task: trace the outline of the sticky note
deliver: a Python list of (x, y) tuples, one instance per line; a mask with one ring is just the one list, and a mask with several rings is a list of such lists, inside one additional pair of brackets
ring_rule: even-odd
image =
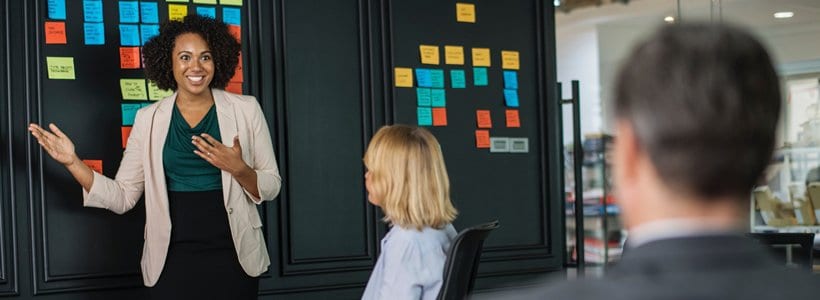
[(476, 147), (479, 148), (484, 148), (489, 149), (490, 147), (490, 138), (489, 131), (487, 130), (477, 130), (475, 131), (476, 141)]
[(464, 65), (464, 54), (462, 46), (445, 46), (445, 64), (452, 65)]
[(127, 142), (131, 132), (132, 128), (133, 127), (127, 126), (123, 126), (121, 127), (121, 131), (122, 149), (127, 148)]
[(433, 107), (445, 107), (446, 105), (446, 99), (445, 90), (443, 89), (431, 89), (431, 103)]
[(396, 87), (413, 87), (413, 70), (410, 68), (404, 68), (396, 67), (394, 70), (394, 79)]
[(418, 88), (416, 89), (417, 99), (417, 105), (420, 106), (428, 106), (428, 107), (432, 105), (431, 90), (432, 89), (426, 88)]
[(234, 8), (224, 7), (222, 13), (223, 22), (230, 25), (241, 25), (241, 16), (240, 9), (238, 8)]
[(83, 2), (84, 22), (103, 22), (103, 5), (101, 0), (84, 0)]
[(416, 69), (415, 70), (415, 74), (418, 86), (421, 87), (432, 87), (431, 70), (428, 69), (418, 68)]
[(487, 68), (474, 68), (473, 72), (474, 78), (474, 85), (477, 86), (488, 86)]
[(518, 89), (517, 72), (515, 71), (503, 71), (504, 85), (506, 90), (507, 89)]
[(465, 3), (456, 3), (456, 12), (457, 22), (474, 23), (476, 22), (475, 8), (475, 4)]
[(509, 128), (519, 128), (520, 126), (519, 111), (517, 110), (512, 110), (508, 109), (507, 111), (506, 109), (506, 126)]
[(148, 100), (148, 97), (146, 88), (145, 79), (120, 79), (120, 84), (121, 88), (122, 96), (124, 100)]
[(122, 125), (127, 125), (129, 126), (134, 124), (134, 120), (137, 112), (143, 106), (140, 104), (136, 104), (131, 103), (127, 104), (121, 104), (122, 120)]
[(120, 44), (123, 46), (140, 46), (140, 37), (139, 26), (137, 25), (119, 24), (120, 36)]
[(46, 57), (47, 71), (49, 79), (62, 79), (75, 80), (75, 74), (74, 61), (73, 57)]
[(47, 4), (48, 18), (58, 20), (66, 20), (66, 15), (65, 0), (48, 0)]
[(84, 41), (85, 45), (105, 45), (104, 23), (84, 23)]
[(226, 91), (237, 94), (242, 94), (242, 83), (240, 82), (229, 82), (225, 89)]
[(159, 23), (158, 10), (158, 4), (155, 2), (146, 2), (142, 1), (144, 2), (140, 2), (140, 11), (141, 19), (143, 23)]
[(490, 52), (490, 48), (472, 48), (472, 61), (474, 66), (481, 66), (490, 67), (491, 65)]
[(494, 137), (490, 138), (490, 145), (491, 143), (490, 152), (493, 153), (505, 153), (510, 152), (509, 142), (509, 138), (505, 137)]
[(167, 0), (164, 2), (175, 2), (186, 3), (190, 1), (188, 0)]
[(140, 32), (141, 42), (143, 46), (147, 41), (156, 36), (159, 35), (159, 25), (140, 24)]
[(517, 90), (511, 89), (505, 89), (504, 91), (505, 105), (509, 107), (519, 107), (518, 93)]
[(242, 6), (242, 0), (220, 0), (220, 4), (225, 5), (231, 5), (238, 6)]
[(65, 22), (45, 22), (44, 27), (45, 25), (45, 44), (67, 44), (66, 37)]
[(241, 43), (241, 27), (236, 25), (228, 25), (228, 29), (231, 35), (235, 37), (237, 41)]
[(519, 70), (519, 52), (517, 51), (501, 51), (502, 55), (502, 68), (505, 69), (510, 69)]
[(205, 16), (211, 18), (216, 19), (216, 8), (214, 7), (206, 7), (198, 6), (197, 8), (196, 6), (196, 11), (197, 15)]
[(439, 57), (439, 47), (431, 45), (420, 45), (419, 47), (420, 49), (421, 63), (424, 64), (438, 65), (440, 60)]
[(430, 77), (431, 87), (438, 88), (444, 88), (444, 71), (439, 69), (431, 69), (430, 72)]
[(187, 5), (171, 4), (169, 4), (168, 7), (169, 20), (174, 21), (182, 21), (184, 18), (188, 13), (187, 11), (188, 7)]
[(101, 174), (103, 173), (103, 164), (102, 160), (97, 160), (85, 159), (81, 161), (94, 171)]
[(147, 98), (150, 100), (161, 100), (173, 94), (173, 90), (163, 90), (158, 88), (154, 82), (149, 81), (148, 86), (148, 93), (149, 97)]
[(466, 86), (465, 71), (463, 70), (452, 70), (450, 71), (451, 79), (451, 87), (454, 88), (465, 88)]
[(433, 126), (445, 126), (447, 125), (447, 121), (446, 108), (432, 108), (433, 120)]
[(421, 126), (429, 126), (433, 125), (433, 122), (432, 109), (428, 107), (418, 107), (417, 109), (417, 113), (418, 125)]
[(202, 4), (217, 4), (217, 0), (193, 0), (193, 3)]
[(492, 128), (492, 124), (490, 111), (488, 110), (477, 110), (476, 113), (477, 127), (480, 128)]
[(139, 8), (139, 2), (135, 1), (119, 1), (119, 23), (140, 23)]
[(120, 69), (140, 69), (140, 61), (141, 59), (139, 47), (119, 47), (120, 57)]

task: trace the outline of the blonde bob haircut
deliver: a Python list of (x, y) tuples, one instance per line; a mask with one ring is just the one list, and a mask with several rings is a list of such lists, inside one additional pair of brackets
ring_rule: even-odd
[(458, 213), (451, 203), (449, 181), (440, 146), (435, 137), (426, 129), (405, 125), (382, 126), (372, 139), (365, 154), (364, 162), (370, 173), (371, 193), (379, 199), (379, 204), (385, 214), (385, 222), (405, 228), (415, 228), (419, 230), (425, 227), (440, 229), (454, 220)]

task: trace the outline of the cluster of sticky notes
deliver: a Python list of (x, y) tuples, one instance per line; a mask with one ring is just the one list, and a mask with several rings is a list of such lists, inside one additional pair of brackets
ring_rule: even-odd
[(415, 70), (415, 77), (417, 81), (418, 86), (421, 87), (440, 88), (444, 88), (444, 71), (439, 69), (429, 69), (419, 68)]
[(503, 71), (504, 85), (504, 93), (505, 105), (509, 107), (519, 107), (518, 88), (517, 71)]
[(51, 79), (62, 79), (73, 80), (76, 78), (75, 75), (74, 57), (46, 57), (46, 63), (48, 78)]
[(103, 21), (103, 4), (101, 0), (83, 0), (83, 8), (84, 22), (83, 26), (84, 36), (84, 41), (85, 45), (105, 45), (105, 29)]
[(456, 3), (456, 16), (457, 22), (470, 23), (475, 23), (476, 19), (475, 4), (469, 3)]

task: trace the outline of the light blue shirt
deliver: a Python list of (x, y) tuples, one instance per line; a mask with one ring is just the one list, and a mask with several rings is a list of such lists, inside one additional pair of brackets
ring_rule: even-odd
[(392, 227), (381, 242), (381, 253), (368, 282), (362, 298), (364, 300), (436, 299), (442, 284), (444, 263), (450, 246), (457, 233), (452, 225), (448, 224), (442, 229), (435, 229), (426, 227), (419, 231), (414, 228), (407, 229), (396, 226)]

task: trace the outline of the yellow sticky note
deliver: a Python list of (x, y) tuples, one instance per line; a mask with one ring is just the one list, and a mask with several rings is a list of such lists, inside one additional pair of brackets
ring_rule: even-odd
[(173, 90), (163, 90), (158, 88), (154, 83), (149, 81), (148, 86), (148, 92), (149, 100), (160, 100), (173, 94)]
[(510, 69), (519, 70), (519, 52), (517, 51), (501, 51), (502, 55), (502, 68), (505, 69)]
[(439, 46), (423, 45), (419, 45), (420, 50), (421, 60), (422, 64), (427, 64), (438, 65), (440, 60), (439, 57)]
[(124, 100), (148, 100), (148, 97), (146, 87), (146, 83), (145, 79), (121, 79), (120, 81), (122, 96)]
[(225, 5), (229, 5), (242, 6), (242, 0), (221, 0), (220, 3), (220, 4)]
[(47, 63), (47, 71), (49, 79), (60, 79), (75, 80), (75, 72), (74, 61), (73, 57), (46, 57)]
[(445, 63), (449, 65), (464, 65), (464, 54), (462, 46), (445, 46)]
[(200, 4), (211, 4), (215, 5), (217, 4), (217, 0), (193, 0), (193, 3)]
[(480, 66), (489, 67), (491, 66), (490, 53), (490, 48), (472, 48), (472, 58), (473, 66)]
[(463, 3), (456, 3), (456, 8), (457, 22), (474, 23), (476, 22), (475, 8), (475, 4)]
[(182, 21), (184, 17), (188, 15), (188, 6), (186, 5), (170, 4), (169, 3), (168, 8), (169, 19), (173, 21)]
[(413, 70), (410, 68), (406, 68), (396, 67), (394, 72), (395, 74), (395, 87), (413, 87)]
[(184, 2), (186, 3), (190, 1), (188, 0), (166, 0), (166, 2)]

